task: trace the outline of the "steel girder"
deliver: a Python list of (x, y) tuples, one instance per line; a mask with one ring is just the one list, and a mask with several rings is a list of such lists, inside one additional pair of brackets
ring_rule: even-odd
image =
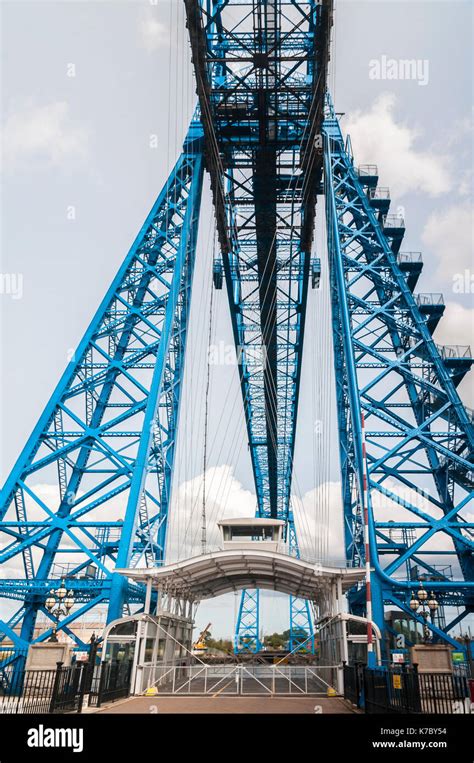
[(260, 639), (260, 601), (259, 590), (246, 590), (241, 597), (239, 608), (236, 631), (234, 638), (234, 650), (236, 653), (245, 652), (256, 653), (260, 652), (262, 645)]
[[(306, 651), (314, 653), (315, 649), (315, 642), (313, 621), (311, 615), (309, 601), (294, 596), (290, 596), (290, 625), (289, 648), (289, 652)], [(300, 558), (300, 553), (293, 514), (291, 509), (287, 526), (288, 544), (291, 555)]]
[[(186, 10), (205, 136), (206, 166), (210, 173), (222, 259), (228, 295), (257, 496), (257, 514), (288, 520), (303, 338), (316, 198), (322, 171), (322, 154), (317, 140), (322, 120), (332, 1), (254, 0), (185, 0)], [(258, 596), (244, 591), (241, 613), (258, 604)], [(236, 644), (248, 629), (239, 616)]]
[[(64, 631), (88, 609), (109, 602), (108, 619), (121, 616), (124, 604), (144, 602), (144, 587), (131, 585), (112, 569), (137, 564), (142, 558), (147, 565), (161, 564), (164, 556), (194, 262), (203, 175), (202, 130), (199, 120), (192, 121), (181, 155), (162, 190), (2, 490), (0, 506), (0, 565), (13, 567), (16, 574), (0, 581), (0, 595), (24, 602), (8, 623), (0, 623), (0, 633), (11, 632), (19, 645), (31, 642), (38, 610), (47, 613), (44, 604), (48, 589), (62, 577), (81, 605), (59, 623)], [(14, 627), (22, 626), (19, 639), (13, 632)], [(24, 576), (17, 580), (20, 561)], [(46, 640), (52, 631), (46, 631), (39, 639)]]
[[(331, 285), (333, 329), (346, 556), (351, 565), (365, 564), (362, 503), (364, 468), (361, 417), (365, 416), (370, 551), (373, 568), (371, 582), (375, 622), (384, 631), (384, 605), (392, 604), (413, 616), (407, 603), (416, 581), (425, 578), (429, 589), (435, 591), (441, 605), (461, 605), (465, 614), (474, 608), (473, 523), (466, 518), (474, 495), (474, 434), (471, 416), (461, 402), (455, 386), (472, 364), (469, 348), (438, 347), (431, 336), (430, 313), (421, 309), (426, 303), (411, 292), (416, 281), (399, 250), (405, 223), (377, 210), (377, 168), (354, 168), (349, 138), (345, 145), (332, 104), (328, 98), (324, 130), (326, 221)], [(459, 618), (444, 630), (435, 623), (431, 627), (436, 637), (460, 646), (447, 632)], [(350, 600), (355, 611), (364, 609), (364, 591), (353, 591)], [(446, 571), (451, 563), (454, 579)]]

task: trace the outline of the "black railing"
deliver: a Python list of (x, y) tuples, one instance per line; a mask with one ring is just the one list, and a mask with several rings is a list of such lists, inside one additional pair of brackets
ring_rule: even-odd
[(3, 669), (0, 676), (0, 714), (49, 714), (73, 712), (81, 713), (86, 697), (89, 705), (98, 707), (105, 702), (110, 702), (129, 695), (132, 665), (131, 661), (117, 663), (104, 663), (95, 666), (93, 662), (77, 663), (67, 667), (58, 662), (56, 669), (19, 669), (14, 664)]
[(20, 669), (13, 664), (2, 670), (0, 685), (0, 714), (16, 714), (49, 713), (54, 692), (54, 688), (57, 671), (53, 670), (30, 670)]
[(409, 670), (387, 669), (364, 669), (364, 700), (365, 712), (369, 714), (378, 713), (422, 713), (422, 707), (416, 671)]
[(12, 665), (2, 671), (0, 683), (0, 714), (58, 713), (72, 711), (80, 711), (82, 707), (81, 697), (82, 679), (87, 667), (82, 663), (64, 667), (62, 663), (57, 663), (56, 669), (25, 669)]
[(114, 701), (128, 696), (130, 692), (130, 688), (132, 667), (132, 660), (125, 661), (103, 662), (94, 673), (89, 698), (89, 705), (100, 707), (102, 703)]
[(364, 666), (359, 663), (352, 665), (344, 664), (343, 670), (344, 686), (344, 698), (350, 701), (355, 705), (360, 706), (362, 688), (363, 686), (363, 672)]
[(468, 712), (467, 705), (471, 703), (468, 701), (469, 693), (469, 688), (468, 679), (463, 675), (437, 673), (439, 674), (420, 673), (418, 676), (420, 695), (420, 699), (422, 706), (421, 712), (434, 714), (445, 713), (461, 713)]
[(416, 666), (397, 666), (372, 669), (359, 665), (344, 665), (344, 697), (370, 714), (380, 713), (389, 714), (403, 713), (412, 714), (457, 714), (470, 712), (469, 685), (467, 677), (454, 672), (434, 673), (418, 673)]
[(50, 713), (81, 712), (84, 698), (84, 680), (88, 671), (88, 665), (85, 663), (77, 663), (73, 665), (64, 667), (58, 664), (58, 669), (56, 673), (54, 687), (49, 711)]

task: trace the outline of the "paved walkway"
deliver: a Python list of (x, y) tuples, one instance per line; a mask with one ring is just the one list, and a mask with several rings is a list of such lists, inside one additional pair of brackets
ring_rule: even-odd
[(185, 697), (157, 696), (152, 698), (146, 697), (132, 697), (109, 705), (100, 709), (98, 713), (117, 714), (126, 713), (189, 714), (198, 713), (211, 714), (244, 713), (257, 714), (316, 714), (350, 714), (356, 712), (342, 698), (309, 697)]

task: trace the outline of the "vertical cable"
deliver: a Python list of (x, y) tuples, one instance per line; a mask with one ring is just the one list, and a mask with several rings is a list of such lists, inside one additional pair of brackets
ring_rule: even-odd
[(207, 537), (206, 514), (206, 481), (207, 459), (208, 429), (208, 412), (209, 398), (210, 376), (210, 363), (209, 354), (212, 338), (213, 310), (213, 304), (214, 290), (211, 285), (210, 294), (209, 325), (208, 330), (208, 349), (207, 372), (205, 399), (204, 432), (203, 463), (203, 484), (202, 507), (201, 545), (202, 554), (206, 553)]

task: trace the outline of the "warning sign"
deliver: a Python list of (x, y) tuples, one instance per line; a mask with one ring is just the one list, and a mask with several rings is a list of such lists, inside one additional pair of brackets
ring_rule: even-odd
[(392, 652), (392, 662), (398, 664), (403, 664), (405, 661), (405, 657), (404, 653), (400, 652)]

